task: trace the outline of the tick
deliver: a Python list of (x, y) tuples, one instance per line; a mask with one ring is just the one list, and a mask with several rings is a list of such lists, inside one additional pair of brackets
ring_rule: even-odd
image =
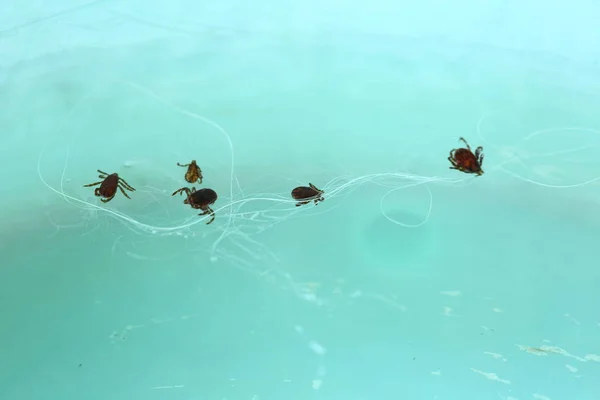
[(205, 215), (210, 215), (211, 217), (207, 224), (207, 225), (213, 222), (215, 218), (214, 212), (210, 206), (215, 203), (218, 198), (217, 193), (212, 189), (208, 188), (204, 188), (197, 190), (194, 187), (190, 188), (185, 187), (175, 191), (172, 196), (186, 192), (186, 198), (182, 203), (190, 205), (192, 208), (204, 211), (198, 215), (202, 216)]
[(202, 171), (198, 165), (197, 166), (196, 160), (192, 160), (190, 164), (180, 164), (178, 161), (177, 165), (181, 167), (188, 167), (184, 177), (186, 181), (192, 184), (197, 183), (202, 184), (203, 178)]
[(483, 148), (480, 146), (476, 148), (475, 153), (473, 153), (469, 145), (464, 138), (458, 139), (466, 145), (466, 148), (451, 149), (448, 159), (452, 165), (449, 169), (455, 169), (465, 173), (475, 174), (479, 176), (483, 174), (482, 165), (484, 157), (482, 153)]
[(97, 171), (100, 173), (99, 178), (104, 180), (95, 183), (84, 185), (84, 187), (91, 187), (95, 186), (100, 185), (100, 187), (96, 188), (94, 192), (95, 196), (100, 197), (102, 202), (106, 203), (113, 199), (117, 191), (117, 187), (123, 194), (123, 195), (129, 199), (131, 199), (124, 189), (131, 191), (135, 191), (135, 189), (129, 185), (126, 181), (119, 177), (117, 173), (108, 174), (100, 170)]
[(319, 203), (317, 202), (324, 201), (323, 195), (324, 191), (317, 188), (310, 182), (308, 187), (304, 186), (300, 186), (293, 189), (291, 193), (292, 198), (298, 201), (295, 206), (299, 206), (310, 203), (312, 201), (314, 201), (315, 205)]

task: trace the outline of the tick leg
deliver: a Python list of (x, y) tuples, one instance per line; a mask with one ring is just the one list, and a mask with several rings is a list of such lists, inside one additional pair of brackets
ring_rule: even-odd
[(114, 198), (114, 194), (110, 197), (105, 199), (101, 199), (102, 202), (106, 203), (113, 199)]
[(190, 189), (186, 188), (182, 188), (177, 190), (171, 195), (173, 196), (179, 193), (180, 195), (182, 192), (186, 192), (186, 195), (189, 196), (190, 194)]
[(478, 158), (479, 157), (483, 149), (483, 148), (484, 147), (480, 146), (476, 148), (475, 154)]
[(188, 167), (190, 165), (192, 164), (187, 164), (183, 165), (185, 164), (179, 164), (181, 163), (177, 162), (177, 165), (181, 167)]
[(131, 191), (135, 191), (135, 189), (128, 184), (124, 179), (120, 178), (119, 177), (119, 182), (127, 189)]
[(459, 141), (461, 141), (466, 145), (468, 150), (471, 151), (471, 149), (469, 145), (466, 140), (462, 137), (461, 138), (460, 136)]
[(106, 176), (110, 175), (108, 174), (107, 173), (100, 170), (97, 170), (98, 173), (99, 171), (99, 173), (104, 175)]
[(449, 169), (453, 169), (461, 171), (461, 167), (453, 160), (454, 159), (448, 158), (452, 165)]
[(296, 205), (296, 207), (304, 205), (309, 203), (311, 201), (305, 201), (303, 202), (298, 202)]
[(131, 199), (127, 193), (125, 192), (121, 186), (122, 185), (117, 185), (120, 190), (123, 194), (124, 196), (130, 199)]
[(207, 223), (206, 223), (207, 225), (212, 223), (215, 219), (215, 215), (213, 210), (209, 207), (207, 206), (203, 213), (200, 213), (199, 216), (210, 215), (211, 217)]
[(99, 181), (101, 182), (98, 182), (90, 184), (83, 185), (83, 187), (90, 187), (98, 185), (102, 183), (104, 181)]

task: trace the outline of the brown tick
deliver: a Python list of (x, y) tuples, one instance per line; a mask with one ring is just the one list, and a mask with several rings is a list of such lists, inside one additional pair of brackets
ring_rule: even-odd
[(178, 161), (177, 165), (181, 167), (187, 167), (187, 170), (185, 174), (185, 180), (190, 183), (193, 184), (197, 182), (202, 185), (203, 178), (202, 171), (198, 165), (197, 166), (196, 160), (192, 160), (190, 164), (180, 164)]
[(131, 191), (135, 191), (135, 189), (129, 185), (126, 181), (119, 177), (117, 173), (108, 174), (100, 170), (97, 171), (100, 173), (99, 178), (104, 180), (95, 183), (84, 185), (84, 187), (91, 187), (99, 185), (101, 186), (94, 191), (95, 196), (102, 197), (101, 201), (105, 203), (109, 202), (115, 195), (118, 187), (123, 194), (127, 198), (131, 199), (127, 194), (124, 189)]
[(295, 206), (299, 206), (310, 203), (313, 200), (317, 205), (319, 201), (324, 201), (323, 195), (324, 191), (317, 188), (310, 182), (308, 187), (302, 186), (297, 187), (292, 190), (291, 195), (294, 199), (299, 201)]
[(210, 215), (211, 217), (207, 224), (207, 225), (213, 222), (215, 218), (214, 211), (210, 207), (218, 198), (217, 193), (212, 189), (208, 188), (204, 188), (197, 190), (193, 187), (190, 189), (185, 187), (175, 191), (172, 196), (186, 192), (186, 199), (182, 202), (185, 204), (189, 204), (192, 208), (204, 211), (198, 215), (202, 216), (205, 215)]
[(465, 173), (475, 174), (479, 177), (484, 172), (481, 167), (483, 162), (484, 156), (482, 153), (483, 148), (480, 146), (476, 148), (475, 153), (472, 152), (470, 146), (462, 136), (459, 140), (464, 142), (467, 147), (465, 148), (452, 149), (448, 158), (452, 165), (449, 169), (455, 169)]

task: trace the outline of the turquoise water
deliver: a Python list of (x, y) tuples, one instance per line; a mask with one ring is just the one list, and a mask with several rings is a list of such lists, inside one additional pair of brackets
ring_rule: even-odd
[[(0, 111), (3, 201), (1, 210), (0, 398), (8, 400), (95, 399), (244, 400), (490, 399), (589, 400), (600, 398), (600, 323), (597, 260), (600, 153), (598, 32), (591, 30), (600, 9), (585, 0), (566, 8), (543, 5), (545, 11), (513, 2), (443, 4), (434, 1), (401, 6), (380, 0), (352, 7), (334, 2), (234, 3), (204, 7), (181, 1), (157, 9), (139, 1), (47, 4), (15, 3), (0, 14)], [(210, 226), (171, 192), (188, 185), (178, 164), (197, 159), (205, 178), (201, 186), (217, 190), (216, 219)], [(484, 175), (478, 178), (449, 169), (448, 154), (462, 136), (485, 151)], [(121, 193), (104, 205), (85, 184), (98, 181), (96, 169), (117, 173), (136, 189), (127, 200)], [(325, 190), (325, 202), (295, 208), (290, 190), (310, 182)]]

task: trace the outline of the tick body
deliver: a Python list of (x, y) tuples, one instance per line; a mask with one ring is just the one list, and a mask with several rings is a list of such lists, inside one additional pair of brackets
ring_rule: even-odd
[(90, 184), (84, 185), (84, 187), (91, 187), (100, 185), (94, 192), (95, 196), (100, 197), (102, 202), (106, 203), (113, 199), (118, 188), (126, 198), (131, 199), (125, 190), (132, 191), (136, 190), (132, 187), (116, 173), (108, 174), (100, 170), (97, 171), (100, 173), (99, 177), (102, 181)]
[(475, 153), (473, 153), (469, 145), (464, 138), (458, 139), (466, 145), (466, 148), (451, 149), (448, 159), (452, 165), (449, 169), (455, 169), (465, 173), (474, 174), (478, 176), (483, 175), (482, 165), (484, 157), (482, 152), (483, 148), (480, 146), (476, 148)]
[(191, 188), (184, 187), (176, 191), (171, 195), (181, 194), (185, 192), (186, 197), (182, 203), (190, 205), (194, 209), (198, 209), (203, 211), (199, 216), (208, 215), (211, 217), (207, 223), (207, 225), (213, 222), (215, 218), (214, 212), (210, 206), (215, 203), (218, 198), (217, 193), (212, 189), (208, 188), (204, 188), (197, 190), (193, 187)]
[(187, 170), (184, 176), (185, 180), (189, 183), (193, 184), (197, 182), (197, 183), (202, 184), (203, 178), (202, 171), (198, 165), (197, 166), (196, 160), (192, 160), (189, 164), (180, 164), (178, 161), (177, 165), (181, 167), (187, 167)]
[(320, 201), (324, 201), (323, 195), (324, 191), (317, 188), (311, 183), (309, 183), (309, 186), (300, 186), (293, 189), (291, 193), (292, 198), (298, 201), (295, 206), (299, 206), (310, 203), (312, 200), (317, 205)]

